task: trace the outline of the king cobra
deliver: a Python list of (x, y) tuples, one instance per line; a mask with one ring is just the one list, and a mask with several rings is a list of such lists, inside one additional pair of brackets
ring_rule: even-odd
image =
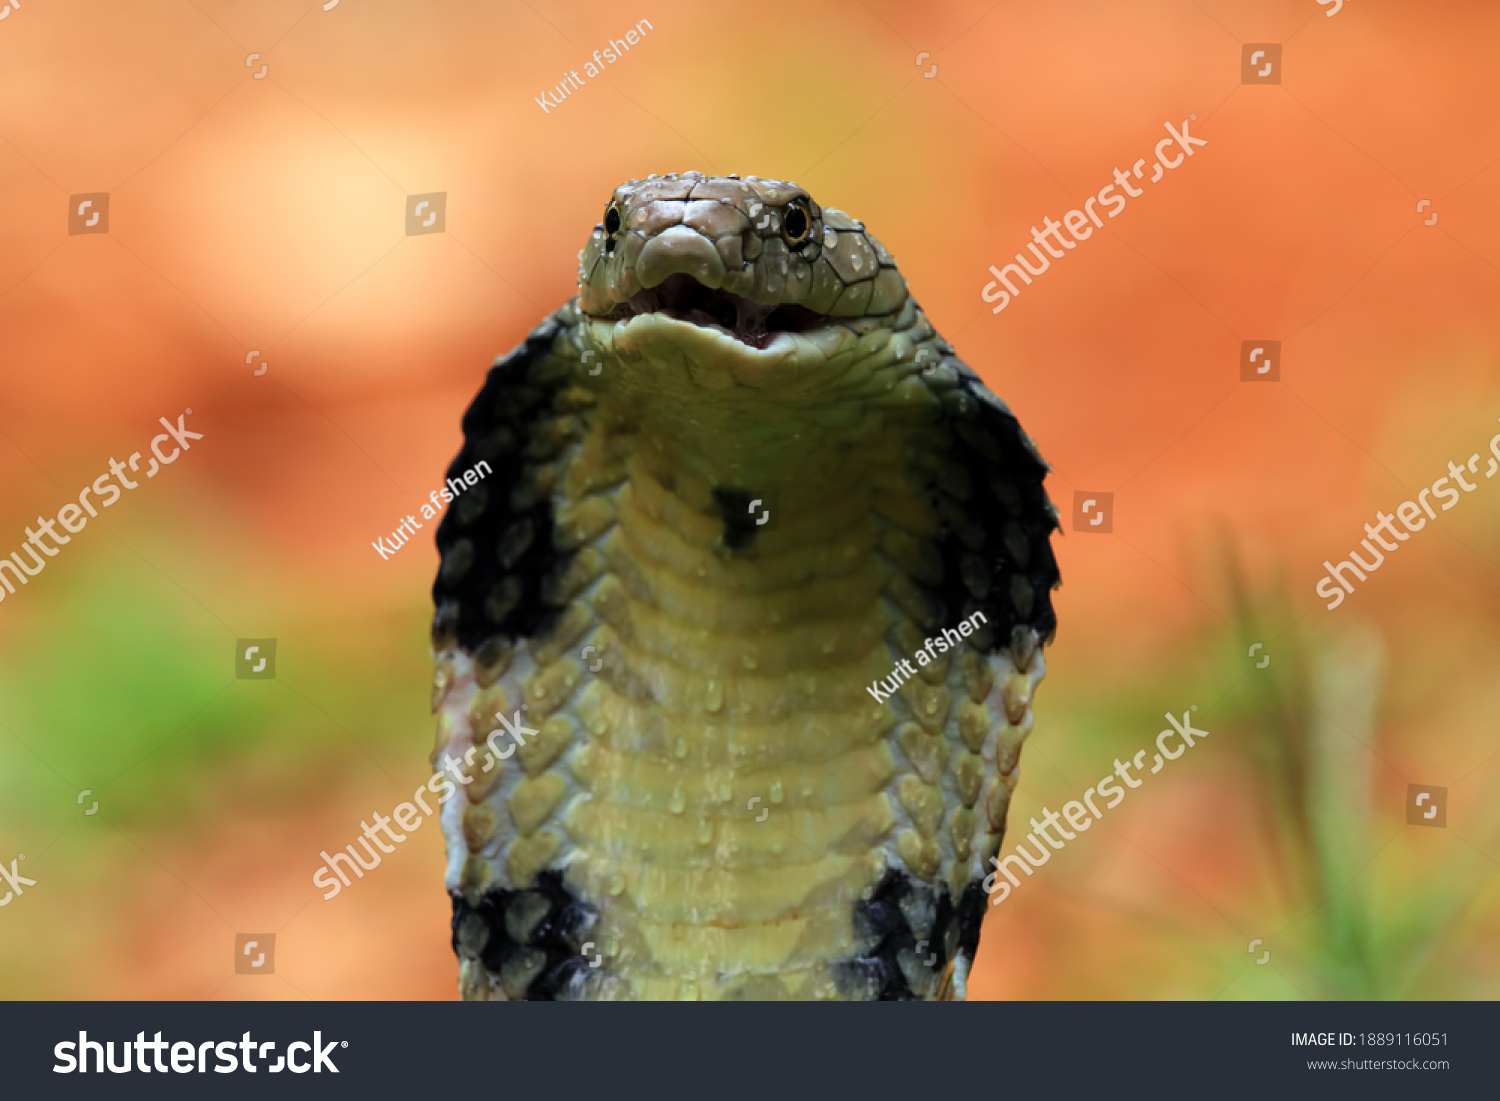
[(979, 940), (990, 862), (998, 851), (1055, 619), (1050, 593), (1060, 580), (1050, 541), (1058, 516), (1042, 485), (1048, 468), (1014, 416), (932, 328), (886, 249), (859, 222), (785, 181), (684, 172), (618, 186), (579, 257), (578, 293), (493, 366), (461, 423), (465, 440), (448, 477), (479, 470), (439, 524), (432, 638), (437, 745), (430, 759), (446, 789), (441, 812), (460, 993), (466, 999), (963, 999)]

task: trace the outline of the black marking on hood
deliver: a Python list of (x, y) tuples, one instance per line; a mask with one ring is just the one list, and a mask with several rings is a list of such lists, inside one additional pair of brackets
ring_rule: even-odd
[(724, 525), (723, 543), (728, 550), (743, 551), (751, 547), (760, 528), (752, 505), (759, 503), (749, 490), (730, 487), (714, 487), (711, 493), (720, 510)]

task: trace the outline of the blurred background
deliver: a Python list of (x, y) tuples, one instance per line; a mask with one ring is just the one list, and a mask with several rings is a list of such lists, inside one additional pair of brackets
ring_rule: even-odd
[[(933, 322), (1015, 411), (1055, 470), (1048, 485), (1062, 512), (1060, 622), (1011, 814), (1012, 829), (1086, 790), (1188, 707), (1211, 734), (990, 911), (970, 992), (974, 998), (1492, 998), (1500, 996), (1500, 741), (1500, 486), (1482, 479), (1331, 613), (1313, 587), (1376, 518), (1479, 451), (1500, 428), (1500, 78), (1492, 62), (1500, 9), (1484, 0), (1420, 6), (1388, 0), (1173, 0), (719, 5), (358, 0), (139, 0), (126, 6), (28, 0), (0, 20), (0, 554), (183, 412), (203, 440), (94, 521), (0, 606), (0, 862), (36, 882), (0, 909), (0, 996), (11, 998), (456, 998), (439, 833), (430, 824), (330, 902), (310, 882), (322, 849), (338, 850), (427, 778), (431, 531), (385, 560), (371, 547), (434, 490), (459, 443), (458, 420), (491, 361), (574, 292), (576, 254), (618, 182), (684, 169), (789, 178), (864, 221), (894, 254)], [(1042, 222), (1082, 203), (1189, 117), (1204, 146), (994, 316), (980, 290)], [(643, 19), (651, 28), (629, 53), (546, 112), (536, 99)], [(235, 974), (236, 935), (275, 933), (275, 975)], [(1279, 382), (1240, 382), (1241, 342), (1280, 340)], [(1114, 493), (1111, 534), (1072, 530), (1074, 492)], [(238, 638), (276, 639), (275, 679), (235, 677)], [(444, 232), (406, 235), (405, 195), (445, 193)], [(1446, 789), (1446, 826), (1408, 825), (1409, 784)], [(107, 232), (69, 233), (70, 197), (107, 192)], [(1241, 84), (1246, 45), (1278, 44), (1281, 83)]]

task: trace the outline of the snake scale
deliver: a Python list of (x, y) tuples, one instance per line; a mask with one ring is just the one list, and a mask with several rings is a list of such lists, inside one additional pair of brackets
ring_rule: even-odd
[(463, 762), (465, 782), (441, 810), (460, 991), (465, 999), (961, 999), (978, 945), (989, 861), (998, 850), (1055, 618), (1050, 593), (1060, 580), (1050, 541), (1058, 517), (1042, 486), (1047, 468), (1012, 414), (928, 323), (887, 250), (857, 221), (782, 180), (682, 173), (621, 184), (579, 255), (578, 293), (493, 366), (462, 422), (464, 441), (449, 476), (486, 462), (495, 473), (458, 498), (439, 525), (432, 639), (437, 740), (431, 764)]

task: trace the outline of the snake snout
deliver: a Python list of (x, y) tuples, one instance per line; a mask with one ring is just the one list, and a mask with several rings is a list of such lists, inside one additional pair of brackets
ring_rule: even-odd
[(722, 287), (726, 272), (724, 263), (712, 242), (689, 227), (677, 225), (668, 228), (649, 239), (641, 249), (634, 266), (634, 272), (641, 288), (653, 288), (663, 283), (673, 274), (685, 274), (711, 290)]

